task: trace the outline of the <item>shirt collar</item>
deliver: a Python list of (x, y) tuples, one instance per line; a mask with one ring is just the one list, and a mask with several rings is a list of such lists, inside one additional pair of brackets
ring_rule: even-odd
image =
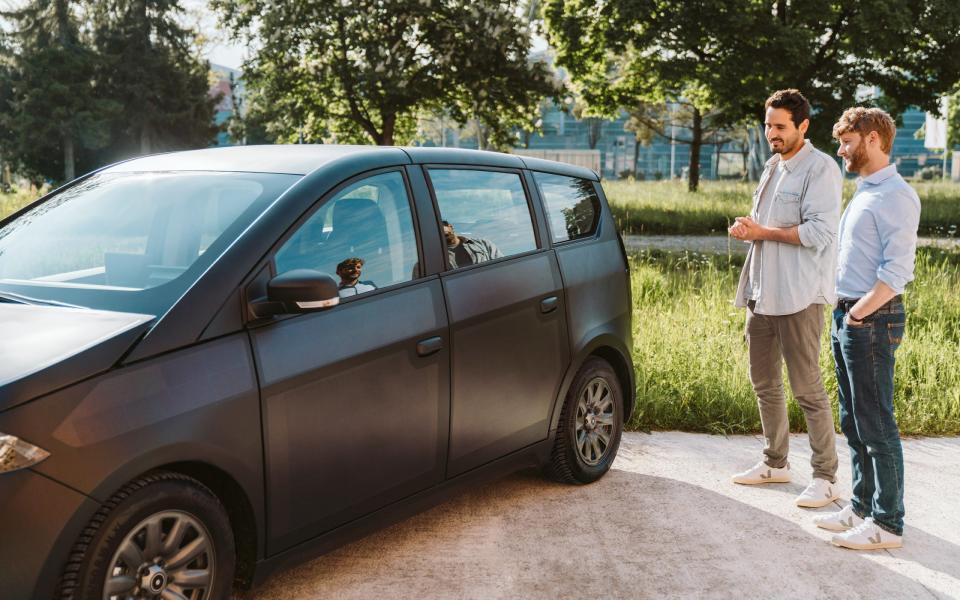
[(793, 157), (787, 160), (783, 160), (781, 154), (774, 154), (767, 162), (767, 166), (773, 166), (780, 162), (787, 172), (792, 172), (809, 156), (813, 149), (812, 143), (809, 139), (805, 139), (803, 145)]
[(858, 178), (858, 185), (863, 184), (877, 185), (885, 181), (891, 177), (897, 174), (897, 168), (895, 163), (894, 162), (866, 177)]

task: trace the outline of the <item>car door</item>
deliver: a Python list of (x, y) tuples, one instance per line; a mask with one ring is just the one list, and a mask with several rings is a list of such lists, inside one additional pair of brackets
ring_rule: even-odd
[(296, 228), (277, 251), (273, 262), (277, 273), (305, 267), (327, 272), (340, 281), (341, 304), (324, 311), (277, 319), (250, 328), (261, 388), (268, 511), (268, 553), (273, 554), (438, 482), (443, 479), (449, 424), (449, 358), (446, 314), (439, 277), (421, 277), (421, 254), (414, 226), (415, 219), (403, 170), (389, 170), (348, 183), (324, 202)]
[(569, 359), (562, 282), (555, 254), (539, 246), (527, 191), (520, 171), (456, 167), (431, 167), (426, 169), (448, 245), (448, 269), (441, 277), (450, 320), (452, 388), (448, 478), (546, 438), (551, 409)]

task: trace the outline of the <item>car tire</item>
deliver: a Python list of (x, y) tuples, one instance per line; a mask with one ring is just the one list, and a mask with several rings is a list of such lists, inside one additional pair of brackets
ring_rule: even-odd
[(210, 489), (191, 477), (171, 472), (154, 472), (146, 475), (126, 485), (101, 507), (81, 534), (70, 555), (61, 580), (59, 598), (63, 600), (101, 600), (114, 597), (106, 592), (110, 586), (118, 599), (159, 597), (164, 590), (178, 592), (189, 600), (225, 599), (230, 597), (236, 562), (235, 541), (226, 510)]
[(616, 456), (623, 428), (623, 396), (619, 380), (609, 363), (598, 357), (589, 357), (578, 371), (569, 389), (560, 414), (557, 431), (549, 461), (545, 468), (546, 475), (559, 482), (575, 484), (586, 484), (597, 480), (607, 472)]

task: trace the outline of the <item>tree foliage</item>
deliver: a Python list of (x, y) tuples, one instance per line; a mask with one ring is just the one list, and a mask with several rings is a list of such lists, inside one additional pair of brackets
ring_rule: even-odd
[[(953, 0), (935, 0), (921, 3), (908, 0), (778, 0), (770, 3), (757, 0), (603, 0), (545, 0), (544, 13), (549, 40), (557, 48), (558, 64), (569, 69), (583, 94), (597, 109), (611, 113), (619, 107), (682, 100), (692, 105), (692, 115), (717, 114), (717, 124), (733, 124), (744, 119), (762, 121), (763, 101), (772, 90), (796, 86), (811, 100), (815, 113), (810, 135), (820, 144), (828, 142), (830, 129), (843, 108), (858, 103), (865, 87), (875, 87), (882, 93), (878, 102), (897, 116), (910, 105), (928, 109), (960, 78), (960, 5)], [(691, 188), (695, 187), (694, 174), (695, 144), (691, 144)]]
[(382, 145), (413, 138), (418, 111), (447, 109), (462, 124), (473, 118), (484, 127), (482, 136), (497, 145), (504, 142), (511, 123), (525, 119), (549, 84), (545, 66), (528, 62), (529, 30), (517, 11), (518, 1), (416, 0), (358, 0), (350, 3), (324, 0), (215, 0), (214, 4), (237, 36), (243, 36), (259, 50), (244, 67), (246, 87), (255, 91), (270, 131), (277, 139), (359, 141), (364, 138)]
[(102, 95), (119, 103), (119, 111), (111, 126), (111, 151), (107, 161), (131, 155), (207, 146), (216, 135), (217, 129), (213, 124), (214, 108), (219, 99), (209, 95), (209, 63), (195, 55), (192, 42), (194, 33), (182, 27), (176, 19), (182, 11), (179, 0), (101, 0), (95, 5), (93, 38), (98, 55), (98, 81)]
[(22, 7), (2, 14), (10, 26), (0, 47), (0, 147), (5, 161), (35, 181), (63, 181), (109, 162), (143, 153), (209, 145), (216, 133), (212, 114), (216, 100), (208, 95), (208, 64), (194, 56), (191, 49), (193, 34), (176, 23), (180, 0), (99, 0), (90, 3), (73, 0), (28, 0)]
[(94, 80), (95, 56), (81, 37), (77, 3), (69, 0), (34, 0), (23, 7), (4, 15), (14, 27), (4, 48), (2, 95), (4, 101), (0, 108), (0, 127), (5, 135), (2, 147), (6, 160), (13, 163), (36, 181), (45, 177), (68, 180), (75, 176), (77, 164), (85, 166), (91, 163), (90, 152), (103, 147), (107, 142), (102, 129), (111, 105), (97, 99)]

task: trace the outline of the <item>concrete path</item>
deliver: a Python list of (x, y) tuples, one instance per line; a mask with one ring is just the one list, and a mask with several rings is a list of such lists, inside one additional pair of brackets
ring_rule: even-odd
[[(745, 254), (749, 244), (739, 241), (724, 235), (702, 236), (688, 236), (628, 235), (623, 237), (626, 247), (631, 250), (644, 250), (655, 249), (677, 251), (687, 250), (701, 253), (740, 254)], [(922, 237), (918, 240), (919, 246), (928, 246), (949, 249), (957, 249), (960, 245), (960, 238), (938, 238)]]
[[(813, 513), (838, 509), (837, 505), (814, 511), (794, 507), (793, 500), (808, 482), (810, 450), (805, 435), (791, 437), (794, 483), (757, 487), (729, 484), (729, 474), (753, 464), (760, 456), (763, 441), (757, 436), (728, 437), (670, 432), (625, 434), (619, 455), (611, 471), (595, 485), (576, 487), (551, 483), (528, 471), (465, 493), (440, 506), (296, 568), (275, 575), (253, 595), (256, 599), (533, 598), (865, 598), (960, 598), (960, 438), (905, 440), (907, 526), (902, 550), (863, 552), (834, 548), (827, 533), (810, 525)], [(840, 481), (848, 491), (850, 476), (847, 447), (841, 435), (837, 440), (841, 459)]]

